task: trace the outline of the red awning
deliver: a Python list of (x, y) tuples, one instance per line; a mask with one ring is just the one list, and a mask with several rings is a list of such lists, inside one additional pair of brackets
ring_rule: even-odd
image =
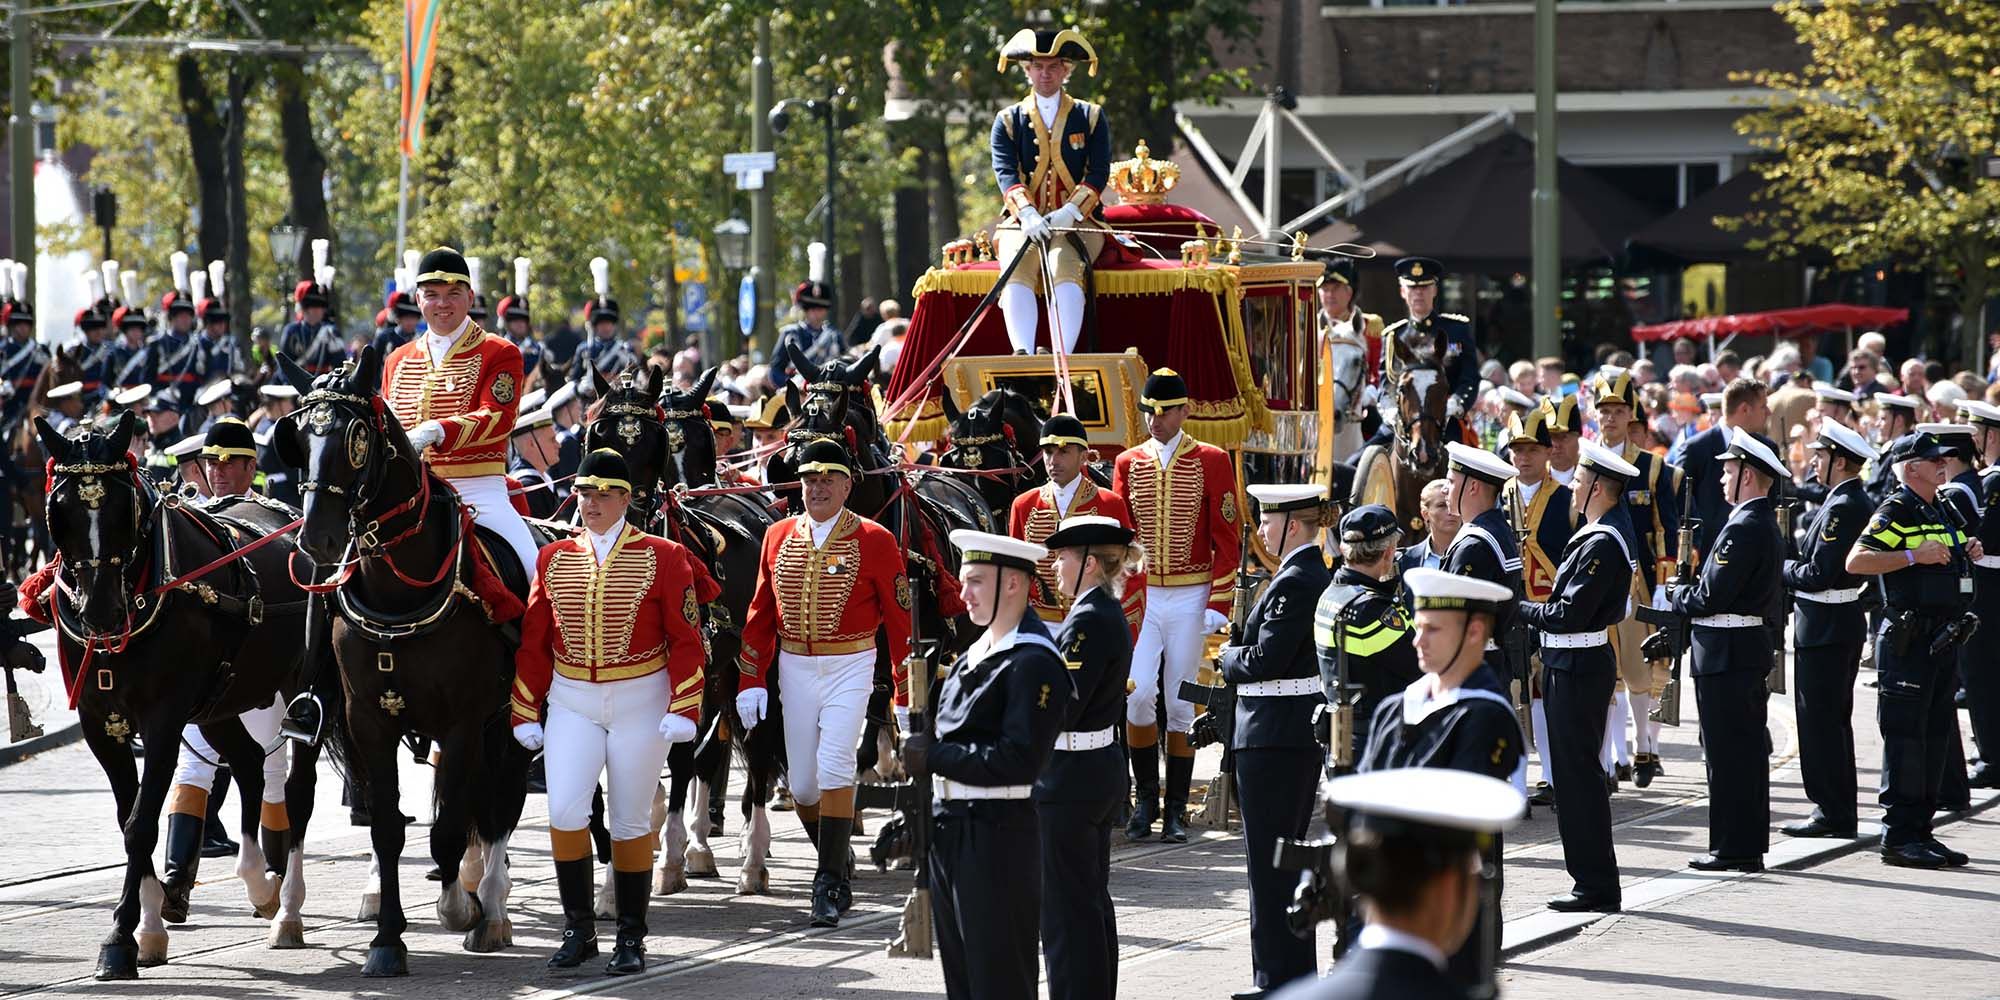
[(1641, 342), (1688, 338), (1720, 338), (1740, 335), (1757, 336), (1799, 337), (1827, 332), (1860, 328), (1871, 329), (1902, 324), (1908, 321), (1909, 311), (1903, 308), (1870, 307), (1844, 304), (1824, 304), (1804, 307), (1710, 317), (1634, 327), (1630, 332), (1634, 340)]

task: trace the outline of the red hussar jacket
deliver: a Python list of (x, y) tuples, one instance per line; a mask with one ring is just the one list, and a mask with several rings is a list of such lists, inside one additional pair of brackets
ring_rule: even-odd
[(844, 655), (875, 649), (877, 628), (885, 631), (892, 664), (900, 666), (910, 653), (911, 596), (902, 553), (893, 535), (880, 525), (843, 508), (823, 546), (813, 546), (811, 517), (803, 514), (785, 518), (766, 531), (756, 589), (743, 629), (739, 687), (764, 687), (778, 650), (813, 656)]
[(442, 442), (428, 450), (429, 469), (448, 479), (505, 474), (508, 455), (508, 437), (514, 424), (523, 377), (521, 353), (515, 345), (469, 321), (442, 359), (431, 359), (426, 336), (419, 336), (391, 352), (384, 366), (382, 392), (389, 406), (406, 430), (426, 420), (438, 420), (445, 430)]
[(1158, 443), (1150, 439), (1119, 454), (1114, 467), (1113, 490), (1127, 501), (1140, 541), (1147, 545), (1147, 585), (1160, 588), (1206, 584), (1211, 588), (1209, 608), (1228, 615), (1235, 587), (1240, 548), (1235, 476), (1232, 461), (1223, 449), (1197, 441), (1183, 431), (1169, 461), (1163, 466), (1158, 458)]
[[(1009, 530), (1012, 537), (1039, 544), (1055, 532), (1064, 517), (1091, 515), (1112, 517), (1128, 528), (1135, 526), (1128, 506), (1120, 494), (1098, 487), (1087, 475), (1080, 475), (1068, 511), (1057, 510), (1057, 487), (1052, 481), (1016, 496), (1010, 509)], [(1053, 554), (1039, 562), (1038, 571), (1041, 582), (1031, 599), (1033, 610), (1046, 622), (1059, 622), (1066, 617), (1071, 601), (1058, 589)], [(1121, 607), (1136, 636), (1136, 630), (1143, 615), (1145, 577), (1135, 576), (1127, 580)]]

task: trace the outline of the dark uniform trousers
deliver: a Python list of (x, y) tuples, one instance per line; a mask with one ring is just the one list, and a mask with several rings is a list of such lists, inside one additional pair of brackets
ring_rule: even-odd
[[(1115, 996), (1118, 942), (1114, 904), (1108, 889), (1111, 835), (1124, 794), (1097, 801), (1040, 801), (1035, 803), (1042, 851), (1041, 924), (1051, 1000), (1083, 1000)], [(1105, 749), (1117, 755), (1115, 746)]]
[(1545, 760), (1554, 779), (1557, 818), (1566, 867), (1579, 895), (1616, 900), (1622, 896), (1611, 835), (1610, 803), (1598, 757), (1607, 725), (1606, 706), (1610, 703), (1617, 679), (1615, 652), (1610, 645), (1559, 650), (1544, 650), (1543, 693), (1548, 733), (1544, 733)]
[[(1854, 689), (1857, 679), (1862, 643), (1858, 637), (1852, 641), (1796, 649), (1792, 683), (1798, 730), (1800, 765), (1804, 790), (1820, 818), (1836, 828), (1854, 828), (1857, 823), (1857, 764), (1852, 720)], [(1859, 617), (1859, 604), (1849, 609)]]
[[(1989, 770), (2000, 767), (2000, 665), (1987, 641), (1992, 635), (1975, 633), (1974, 641), (1960, 645), (1957, 652), (1959, 672), (1967, 697), (1967, 706), (1971, 732), (1978, 748), (1979, 756)], [(1978, 568), (1975, 574), (1975, 596), (1973, 609), (1981, 623), (1981, 629), (2000, 633), (2000, 573)]]
[(1318, 972), (1314, 943), (1291, 932), (1286, 913), (1298, 882), (1298, 873), (1274, 867), (1275, 853), (1278, 838), (1303, 838), (1307, 833), (1324, 759), (1322, 751), (1296, 748), (1256, 748), (1235, 750), (1235, 784), (1243, 820), (1246, 857), (1251, 892), (1250, 937), (1257, 987), (1274, 988)]
[(1924, 843), (1932, 838), (1932, 819), (1940, 803), (1948, 760), (1961, 751), (1957, 736), (1954, 700), (1956, 681), (1954, 658), (1928, 656), (1928, 643), (1946, 619), (1934, 617), (1917, 617), (1907, 629), (1887, 618), (1877, 641), (1878, 693), (1877, 717), (1884, 741), (1882, 781), (1879, 801), (1884, 810), (1884, 846), (1891, 848)]
[(1037, 925), (1041, 901), (1041, 852), (1035, 804), (1027, 800), (941, 801), (937, 808), (930, 851), (929, 875), (939, 954), (949, 1000), (1034, 1000), (1037, 996)]
[[(1762, 627), (1719, 630), (1740, 633), (1735, 650), (1753, 642), (1765, 651), (1760, 665), (1750, 668), (1694, 675), (1707, 782), (1710, 794), (1709, 851), (1720, 858), (1760, 857), (1769, 849), (1769, 800), (1768, 673), (1771, 661), (1766, 632)], [(1740, 654), (1732, 659), (1732, 669), (1744, 661)], [(1710, 630), (1697, 627), (1697, 642), (1701, 632)]]

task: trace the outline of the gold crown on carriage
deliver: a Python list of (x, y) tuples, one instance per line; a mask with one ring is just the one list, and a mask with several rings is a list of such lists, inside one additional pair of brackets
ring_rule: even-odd
[(1112, 163), (1110, 170), (1110, 182), (1125, 204), (1157, 205), (1165, 203), (1167, 195), (1178, 183), (1181, 173), (1179, 165), (1168, 161), (1151, 159), (1148, 145), (1142, 138), (1136, 146), (1134, 158)]

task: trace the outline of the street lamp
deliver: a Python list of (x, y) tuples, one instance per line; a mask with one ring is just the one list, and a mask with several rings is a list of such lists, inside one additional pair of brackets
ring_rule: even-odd
[[(733, 212), (729, 218), (716, 225), (712, 231), (715, 239), (718, 255), (725, 273), (742, 271), (751, 265), (751, 230), (749, 224)], [(739, 312), (737, 325), (740, 332), (746, 328), (740, 313), (742, 307), (742, 295), (739, 289), (736, 307)], [(721, 336), (712, 334), (712, 341), (720, 342)]]
[[(768, 121), (774, 134), (783, 135), (791, 123), (789, 108), (795, 104), (822, 121), (824, 129), (825, 176), (822, 206), (823, 242), (827, 248), (828, 274), (829, 298), (837, 302), (839, 256), (836, 249), (835, 230), (836, 137), (837, 101), (846, 95), (845, 87), (839, 87), (825, 99), (785, 99), (772, 108), (768, 115)], [(838, 323), (836, 308), (829, 308), (829, 323)]]
[(268, 237), (275, 265), (277, 285), (280, 291), (279, 309), (282, 322), (287, 313), (287, 301), (291, 289), (289, 272), (297, 266), (306, 238), (306, 231), (302, 228), (294, 226), (287, 220), (271, 228)]

